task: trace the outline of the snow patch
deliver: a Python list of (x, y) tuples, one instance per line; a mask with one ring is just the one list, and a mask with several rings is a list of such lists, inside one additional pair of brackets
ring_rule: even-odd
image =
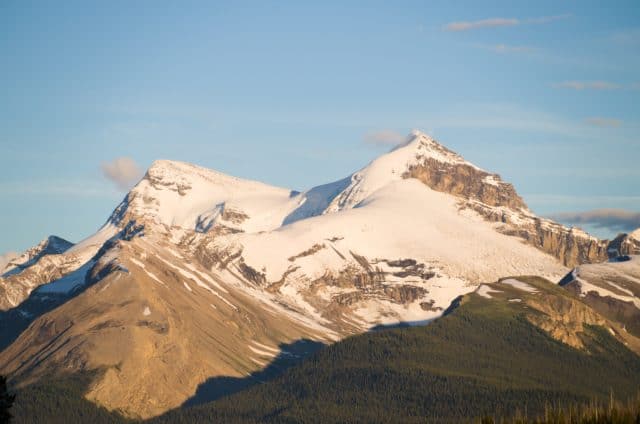
[(276, 356), (276, 353), (264, 350), (259, 349), (252, 346), (248, 346), (250, 350), (254, 351), (253, 352), (263, 356), (269, 357), (273, 357)]
[(537, 293), (537, 289), (536, 289), (532, 286), (516, 279), (510, 279), (501, 280), (500, 283), (501, 284), (509, 285), (519, 290), (524, 291), (530, 293)]
[(609, 297), (634, 304), (635, 307), (640, 309), (640, 301), (637, 297), (631, 296), (624, 296), (602, 287), (588, 282), (582, 279), (577, 279), (580, 286), (580, 296), (585, 297), (588, 293), (593, 292), (602, 297)]
[(146, 269), (146, 265), (135, 258), (131, 257), (130, 256), (129, 260), (136, 265), (142, 269), (147, 275), (160, 284), (164, 286), (166, 286), (166, 284), (161, 281), (157, 276), (150, 271)]
[(252, 357), (248, 358), (253, 362), (257, 364), (263, 366), (265, 366), (269, 363)]
[(86, 279), (86, 275), (93, 266), (95, 262), (93, 261), (89, 261), (75, 271), (70, 273), (59, 279), (44, 285), (40, 286), (37, 290), (38, 293), (69, 293), (77, 287), (84, 285)]
[(492, 296), (491, 295), (491, 294), (495, 294), (502, 293), (501, 291), (495, 290), (490, 287), (490, 286), (483, 284), (481, 285), (480, 285), (476, 291), (477, 294), (482, 297), (490, 299), (494, 297)]
[(490, 185), (495, 186), (499, 186), (500, 182), (494, 175), (487, 175), (487, 176), (483, 178), (483, 182)]
[(260, 343), (256, 341), (252, 341), (252, 343), (256, 346), (266, 350), (270, 351), (275, 354), (279, 353), (281, 349), (277, 348), (271, 347), (264, 344)]

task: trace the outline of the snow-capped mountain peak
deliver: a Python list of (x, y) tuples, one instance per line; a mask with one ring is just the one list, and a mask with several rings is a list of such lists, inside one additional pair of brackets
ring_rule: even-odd
[(381, 188), (395, 181), (411, 178), (416, 178), (432, 189), (452, 194), (457, 196), (485, 201), (491, 197), (494, 201), (488, 201), (491, 206), (505, 204), (516, 209), (527, 209), (511, 185), (503, 182), (497, 174), (488, 173), (442, 145), (424, 132), (414, 130), (407, 138), (407, 142), (396, 147), (389, 152), (377, 158), (364, 168), (352, 175), (350, 185), (338, 196), (333, 201), (326, 212), (334, 212), (355, 207), (364, 199)]
[(461, 164), (471, 166), (477, 169), (481, 169), (467, 161), (460, 155), (450, 150), (441, 144), (431, 136), (419, 130), (413, 130), (408, 137), (408, 141), (405, 145), (415, 149), (416, 156), (423, 158), (430, 158), (439, 162), (450, 164)]
[(272, 186), (256, 181), (233, 177), (217, 171), (178, 161), (158, 160), (153, 163), (143, 178), (130, 192), (113, 214), (111, 220), (116, 226), (134, 220), (140, 223), (149, 222), (162, 225), (166, 228), (177, 227), (193, 230), (206, 231), (221, 221), (232, 230), (252, 232), (269, 230), (280, 226), (284, 218), (295, 206), (295, 201), (291, 195), (291, 190)]
[(464, 159), (459, 155), (443, 146), (426, 133), (415, 130), (407, 137), (407, 142), (374, 160), (361, 170), (342, 180), (314, 188), (302, 194), (296, 194), (292, 190), (271, 186), (260, 182), (233, 177), (220, 172), (184, 162), (165, 160), (156, 160), (147, 171), (144, 177), (131, 191), (114, 213), (111, 222), (148, 221), (163, 224), (166, 228), (177, 227), (208, 231), (217, 223), (232, 231), (253, 232), (275, 229), (282, 225), (312, 216), (352, 208), (374, 192), (395, 181), (413, 177), (412, 171), (429, 162), (431, 167), (447, 171), (441, 167), (462, 166), (482, 172), (486, 183), (497, 185), (500, 181)]
[(43, 256), (62, 253), (70, 249), (73, 245), (73, 243), (54, 235), (50, 235), (35, 246), (29, 249), (20, 255), (13, 258), (7, 263), (5, 268), (0, 270), (0, 275), (7, 273), (16, 272), (33, 264), (39, 260)]

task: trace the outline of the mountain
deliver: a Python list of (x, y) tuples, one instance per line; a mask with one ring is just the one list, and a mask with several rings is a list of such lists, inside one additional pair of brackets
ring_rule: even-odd
[[(625, 400), (637, 394), (640, 371), (639, 339), (624, 333), (619, 325), (606, 319), (555, 284), (537, 277), (511, 277), (481, 286), (474, 292), (460, 297), (444, 317), (427, 326), (380, 331), (352, 337), (321, 350), (302, 363), (288, 370), (279, 378), (224, 399), (198, 406), (171, 411), (153, 422), (181, 423), (198, 422), (258, 423), (269, 422), (472, 422), (478, 422), (481, 417), (512, 418), (516, 415), (534, 417), (542, 416), (549, 405), (573, 405), (608, 399), (612, 393)], [(635, 354), (625, 344), (633, 346)]]
[[(74, 374), (90, 376), (85, 398), (112, 410), (117, 410), (130, 417), (152, 418), (180, 405), (207, 401), (208, 382), (219, 377), (232, 381), (285, 367), (268, 368), (273, 358), (287, 358), (286, 367), (323, 345), (384, 325), (403, 323), (423, 324), (441, 316), (456, 298), (507, 275), (536, 275), (557, 281), (577, 264), (607, 260), (610, 243), (534, 215), (512, 187), (497, 175), (480, 169), (421, 132), (414, 132), (407, 142), (344, 179), (300, 192), (241, 179), (182, 162), (156, 161), (96, 233), (63, 252), (48, 254), (16, 274), (3, 274), (0, 284), (7, 294), (2, 313), (0, 368), (17, 387)], [(621, 253), (631, 244), (620, 242)]]
[[(56, 261), (53, 257), (64, 253), (73, 247), (73, 243), (53, 235), (45, 239), (35, 246), (9, 260), (0, 270), (1, 275), (0, 284), (0, 309), (6, 309), (18, 305), (31, 291), (34, 287), (52, 280), (64, 274), (64, 265)], [(34, 278), (32, 272), (37, 269), (46, 274), (45, 278)], [(29, 277), (19, 275), (26, 270)], [(42, 258), (43, 262), (39, 263)]]
[(606, 262), (594, 264), (586, 264), (575, 268), (561, 280), (560, 285), (582, 298), (582, 300), (604, 316), (622, 323), (624, 332), (640, 338), (640, 256), (634, 255), (630, 256), (625, 255)]
[(10, 275), (19, 273), (20, 271), (33, 265), (40, 260), (43, 256), (63, 253), (73, 247), (74, 244), (57, 236), (51, 235), (35, 246), (29, 249), (20, 255), (16, 255), (7, 262), (0, 271), (1, 271), (3, 275)]
[[(550, 405), (567, 407), (599, 401), (608, 403), (612, 392), (619, 400), (636, 396), (640, 372), (639, 339), (624, 332), (619, 324), (602, 316), (570, 291), (538, 277), (507, 277), (484, 285), (456, 300), (444, 316), (427, 326), (391, 328), (350, 337), (319, 350), (275, 379), (265, 382), (261, 373), (237, 378), (211, 378), (207, 388), (235, 386), (244, 389), (238, 393), (202, 404), (175, 409), (148, 421), (154, 423), (224, 422), (229, 423), (300, 422), (468, 422), (486, 415), (511, 419), (514, 415), (540, 417)], [(41, 422), (51, 417), (42, 411), (42, 398), (52, 405), (69, 405), (57, 414), (61, 422), (76, 422), (91, 417), (92, 422), (126, 422), (121, 417), (80, 399), (82, 387), (67, 380), (57, 380), (28, 387), (19, 392), (15, 412), (19, 422)], [(266, 369), (275, 367), (287, 356), (281, 354), (271, 360)]]

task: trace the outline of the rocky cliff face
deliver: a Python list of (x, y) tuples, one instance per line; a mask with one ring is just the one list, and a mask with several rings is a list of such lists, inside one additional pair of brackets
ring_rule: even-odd
[(616, 256), (631, 255), (640, 255), (640, 229), (628, 234), (620, 234), (613, 240), (609, 243), (608, 248), (609, 257), (615, 258)]
[(49, 255), (59, 254), (63, 253), (72, 247), (73, 243), (53, 235), (45, 239), (35, 246), (27, 250), (22, 254), (10, 260), (3, 269), (0, 269), (0, 276), (6, 276), (16, 274), (34, 264), (44, 256)]
[(73, 256), (57, 255), (48, 255), (44, 257), (35, 264), (20, 273), (6, 276), (0, 279), (0, 310), (6, 310), (20, 304), (31, 292), (35, 288), (41, 285), (54, 281), (78, 268), (78, 260)]
[(580, 298), (584, 303), (588, 304), (604, 316), (625, 324), (625, 331), (636, 336), (640, 337), (640, 256), (634, 255), (624, 255), (608, 261), (596, 264), (587, 264), (576, 267), (561, 280), (560, 285)]
[(585, 342), (593, 336), (592, 327), (600, 327), (633, 351), (640, 354), (640, 338), (625, 327), (626, 322), (619, 316), (614, 316), (609, 312), (595, 306), (586, 298), (561, 289), (554, 283), (538, 277), (526, 276), (510, 278), (505, 278), (490, 284), (482, 284), (474, 294), (496, 303), (494, 307), (499, 311), (500, 305), (508, 304), (513, 313), (522, 313), (527, 320), (545, 332), (554, 339), (578, 349), (586, 349)]
[(447, 193), (467, 199), (476, 200), (488, 206), (503, 206), (515, 210), (526, 209), (526, 206), (511, 184), (503, 182), (497, 174), (491, 174), (468, 164), (444, 163), (432, 158), (421, 158), (418, 164), (411, 165), (403, 175), (404, 178), (416, 178), (434, 190)]
[(76, 265), (75, 257), (66, 257), (62, 254), (69, 250), (74, 244), (56, 236), (49, 236), (37, 245), (29, 249), (9, 262), (0, 275), (0, 311), (6, 310), (21, 303), (35, 287), (62, 277), (75, 269)]
[(460, 156), (421, 133), (416, 133), (415, 137), (421, 145), (428, 146), (429, 154), (416, 156), (416, 160), (409, 164), (402, 178), (415, 178), (434, 190), (451, 194), (460, 198), (460, 207), (474, 210), (490, 221), (497, 223), (497, 229), (504, 234), (521, 238), (527, 243), (558, 258), (564, 265), (571, 267), (579, 264), (597, 262), (605, 260), (611, 255), (633, 253), (640, 249), (640, 244), (624, 234), (612, 242), (593, 237), (578, 228), (569, 228), (549, 220), (537, 217), (533, 214), (511, 184), (503, 182), (499, 175), (489, 173), (466, 161)]
[(502, 233), (519, 238), (531, 245), (558, 258), (565, 266), (572, 267), (580, 264), (598, 262), (605, 260), (609, 257), (608, 250), (610, 242), (606, 240), (600, 240), (577, 228), (569, 228), (550, 220), (538, 217), (525, 209), (515, 211), (500, 207), (490, 207), (478, 202), (469, 201), (461, 204), (461, 207), (475, 210), (486, 219), (496, 223), (496, 229)]
[(628, 234), (619, 234), (614, 240), (600, 240), (577, 228), (570, 228), (547, 219), (541, 218), (534, 215), (526, 209), (515, 211), (499, 207), (489, 207), (485, 204), (468, 200), (460, 206), (475, 210), (488, 220), (496, 223), (496, 229), (502, 233), (520, 238), (531, 245), (558, 258), (565, 266), (572, 267), (582, 264), (597, 263), (619, 256), (626, 255), (640, 254), (640, 243)]

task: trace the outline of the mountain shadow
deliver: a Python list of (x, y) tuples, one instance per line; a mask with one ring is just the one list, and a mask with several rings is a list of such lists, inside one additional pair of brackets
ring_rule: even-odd
[(331, 203), (335, 197), (348, 187), (351, 182), (351, 176), (338, 181), (315, 187), (305, 193), (305, 198), (303, 203), (293, 211), (283, 220), (282, 225), (286, 225), (308, 217), (320, 215)]
[[(87, 289), (104, 277), (105, 274), (116, 271), (129, 272), (123, 268), (115, 265), (113, 266), (108, 266), (108, 271), (102, 269), (99, 276), (92, 276), (92, 269), (86, 272), (83, 282), (67, 293), (48, 292), (44, 293), (37, 289), (33, 290), (25, 300), (17, 306), (11, 309), (4, 311), (0, 311), (0, 351), (5, 349), (14, 342), (29, 325), (38, 318), (84, 292)], [(91, 264), (90, 261), (78, 269), (80, 269)], [(55, 284), (54, 280), (53, 282), (47, 284)], [(64, 277), (56, 281), (62, 280)]]
[(83, 423), (100, 424), (125, 424), (137, 422), (121, 416), (117, 411), (111, 411), (86, 399), (84, 395), (94, 380), (100, 377), (102, 371), (97, 370), (66, 374), (46, 376), (36, 383), (20, 388), (11, 388), (16, 395), (15, 402), (11, 410), (15, 423), (28, 424), (50, 423), (55, 424)]
[[(375, 423), (480, 422), (480, 417), (488, 416), (498, 423), (501, 416), (509, 423), (517, 415), (530, 418), (541, 416), (551, 404), (562, 408), (612, 399), (627, 399), (639, 392), (640, 357), (619, 341), (604, 327), (586, 325), (582, 333), (584, 348), (578, 349), (553, 338), (528, 320), (530, 315), (538, 313), (518, 302), (508, 302), (509, 297), (488, 299), (472, 294), (457, 299), (448, 314), (426, 326), (414, 326), (368, 332), (347, 338), (320, 350), (276, 378), (214, 401), (188, 408), (176, 409), (149, 422), (172, 423), (213, 422), (236, 423), (283, 423), (368, 422)], [(565, 296), (564, 292), (548, 282), (548, 290), (558, 296)]]
[(199, 385), (194, 395), (183, 403), (182, 407), (189, 407), (213, 401), (236, 393), (258, 384), (268, 381), (278, 376), (284, 371), (290, 367), (296, 365), (301, 362), (304, 358), (325, 346), (323, 343), (307, 339), (301, 339), (288, 344), (284, 343), (279, 345), (280, 353), (263, 369), (255, 372), (243, 378), (224, 376), (211, 378)]

